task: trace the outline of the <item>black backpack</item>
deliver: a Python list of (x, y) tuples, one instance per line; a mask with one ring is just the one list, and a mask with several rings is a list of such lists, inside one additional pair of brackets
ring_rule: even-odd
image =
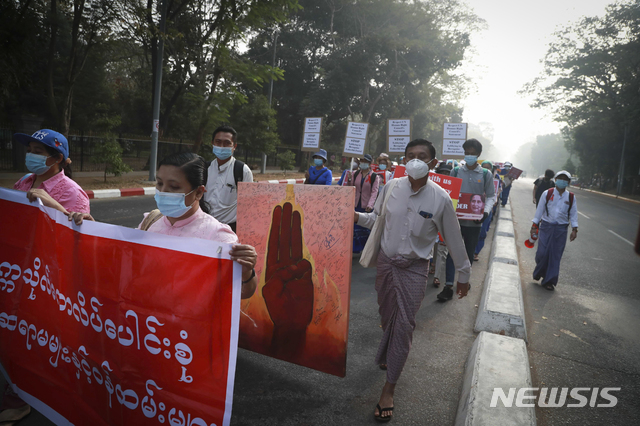
[[(235, 184), (237, 189), (238, 182), (244, 181), (243, 180), (243, 170), (245, 163), (235, 158), (233, 173)], [(207, 170), (207, 175), (205, 179), (205, 183), (208, 179), (208, 169), (213, 161), (207, 161), (209, 162), (205, 162), (205, 170)]]

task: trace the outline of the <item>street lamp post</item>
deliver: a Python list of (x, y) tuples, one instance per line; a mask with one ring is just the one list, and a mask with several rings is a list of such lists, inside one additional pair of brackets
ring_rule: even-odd
[(622, 150), (619, 171), (618, 182), (616, 194), (619, 197), (621, 194), (624, 178), (624, 159), (629, 129), (629, 124), (625, 125), (625, 126)]
[[(277, 41), (279, 34), (278, 30), (275, 30), (273, 36), (273, 49), (272, 64), (272, 68), (275, 68), (276, 53)], [(269, 107), (271, 108), (272, 103), (273, 85), (273, 75), (270, 79), (269, 94)], [(262, 156), (262, 162), (261, 173), (265, 174), (266, 170), (267, 155), (263, 151)]]
[(156, 73), (154, 85), (153, 123), (151, 139), (151, 146), (149, 166), (149, 181), (156, 181), (156, 170), (158, 150), (159, 120), (162, 77), (163, 54), (164, 46), (164, 37), (166, 24), (167, 4), (167, 0), (162, 0), (158, 47), (156, 66)]

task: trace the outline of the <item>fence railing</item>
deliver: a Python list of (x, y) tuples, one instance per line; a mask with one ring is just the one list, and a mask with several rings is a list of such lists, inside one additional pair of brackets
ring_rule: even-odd
[[(104, 165), (94, 162), (96, 147), (105, 141), (105, 136), (88, 135), (71, 133), (68, 137), (70, 151), (69, 155), (72, 160), (72, 167), (74, 171), (104, 171)], [(123, 150), (122, 157), (124, 162), (135, 171), (149, 170), (150, 150), (151, 140), (140, 136), (123, 135), (117, 139)], [(27, 148), (12, 140), (12, 135), (17, 131), (7, 128), (0, 128), (0, 171), (9, 172), (25, 172), (24, 160)], [(285, 146), (276, 147), (276, 152), (267, 156), (267, 169), (279, 169), (278, 153), (289, 151), (295, 152), (296, 157), (295, 170), (299, 169), (302, 164), (306, 164), (307, 153), (301, 152), (299, 147)], [(178, 140), (158, 141), (158, 160), (173, 153), (192, 150), (193, 140)], [(239, 144), (234, 156), (246, 163), (254, 170), (260, 170), (262, 162), (262, 153), (247, 148)], [(342, 163), (341, 153), (335, 153), (329, 152), (329, 158), (333, 156), (334, 160), (329, 160), (328, 166), (337, 170)], [(209, 160), (214, 158), (209, 144), (205, 144), (200, 151), (200, 155)]]

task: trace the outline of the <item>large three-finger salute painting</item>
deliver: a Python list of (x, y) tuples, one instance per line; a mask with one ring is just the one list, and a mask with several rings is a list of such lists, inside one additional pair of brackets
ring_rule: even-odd
[(277, 185), (261, 183), (240, 183), (238, 194), (238, 235), (241, 243), (253, 245), (259, 255), (255, 273), (259, 278), (258, 287), (253, 297), (242, 301), (239, 346), (256, 352), (342, 377), (346, 375), (346, 354), (348, 331), (350, 284), (351, 277), (353, 221), (355, 192), (353, 187), (302, 185)]

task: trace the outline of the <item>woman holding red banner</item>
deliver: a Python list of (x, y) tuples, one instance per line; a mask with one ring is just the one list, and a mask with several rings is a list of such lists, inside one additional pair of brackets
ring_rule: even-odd
[(90, 210), (89, 198), (84, 190), (75, 182), (71, 178), (71, 174), (69, 154), (69, 146), (66, 137), (59, 133), (48, 129), (40, 129), (32, 135), (18, 133), (14, 134), (15, 140), (28, 147), (25, 162), (27, 169), (32, 173), (23, 177), (14, 185), (13, 189), (27, 192), (27, 198), (33, 203), (38, 197), (45, 206), (54, 208), (66, 214), (70, 211), (76, 211), (89, 214)]
[[(243, 299), (251, 297), (255, 291), (257, 283), (254, 267), (257, 261), (257, 254), (253, 246), (238, 244), (238, 238), (228, 225), (221, 223), (209, 214), (209, 204), (204, 200), (205, 186), (207, 179), (207, 169), (203, 158), (191, 152), (183, 152), (168, 156), (161, 161), (158, 169), (155, 199), (158, 209), (146, 214), (138, 229), (168, 235), (198, 238), (233, 244), (230, 254), (231, 260), (238, 262), (242, 267), (242, 290), (241, 295)], [(74, 220), (79, 226), (84, 219), (95, 220), (88, 214), (73, 211), (69, 216), (69, 220)]]

